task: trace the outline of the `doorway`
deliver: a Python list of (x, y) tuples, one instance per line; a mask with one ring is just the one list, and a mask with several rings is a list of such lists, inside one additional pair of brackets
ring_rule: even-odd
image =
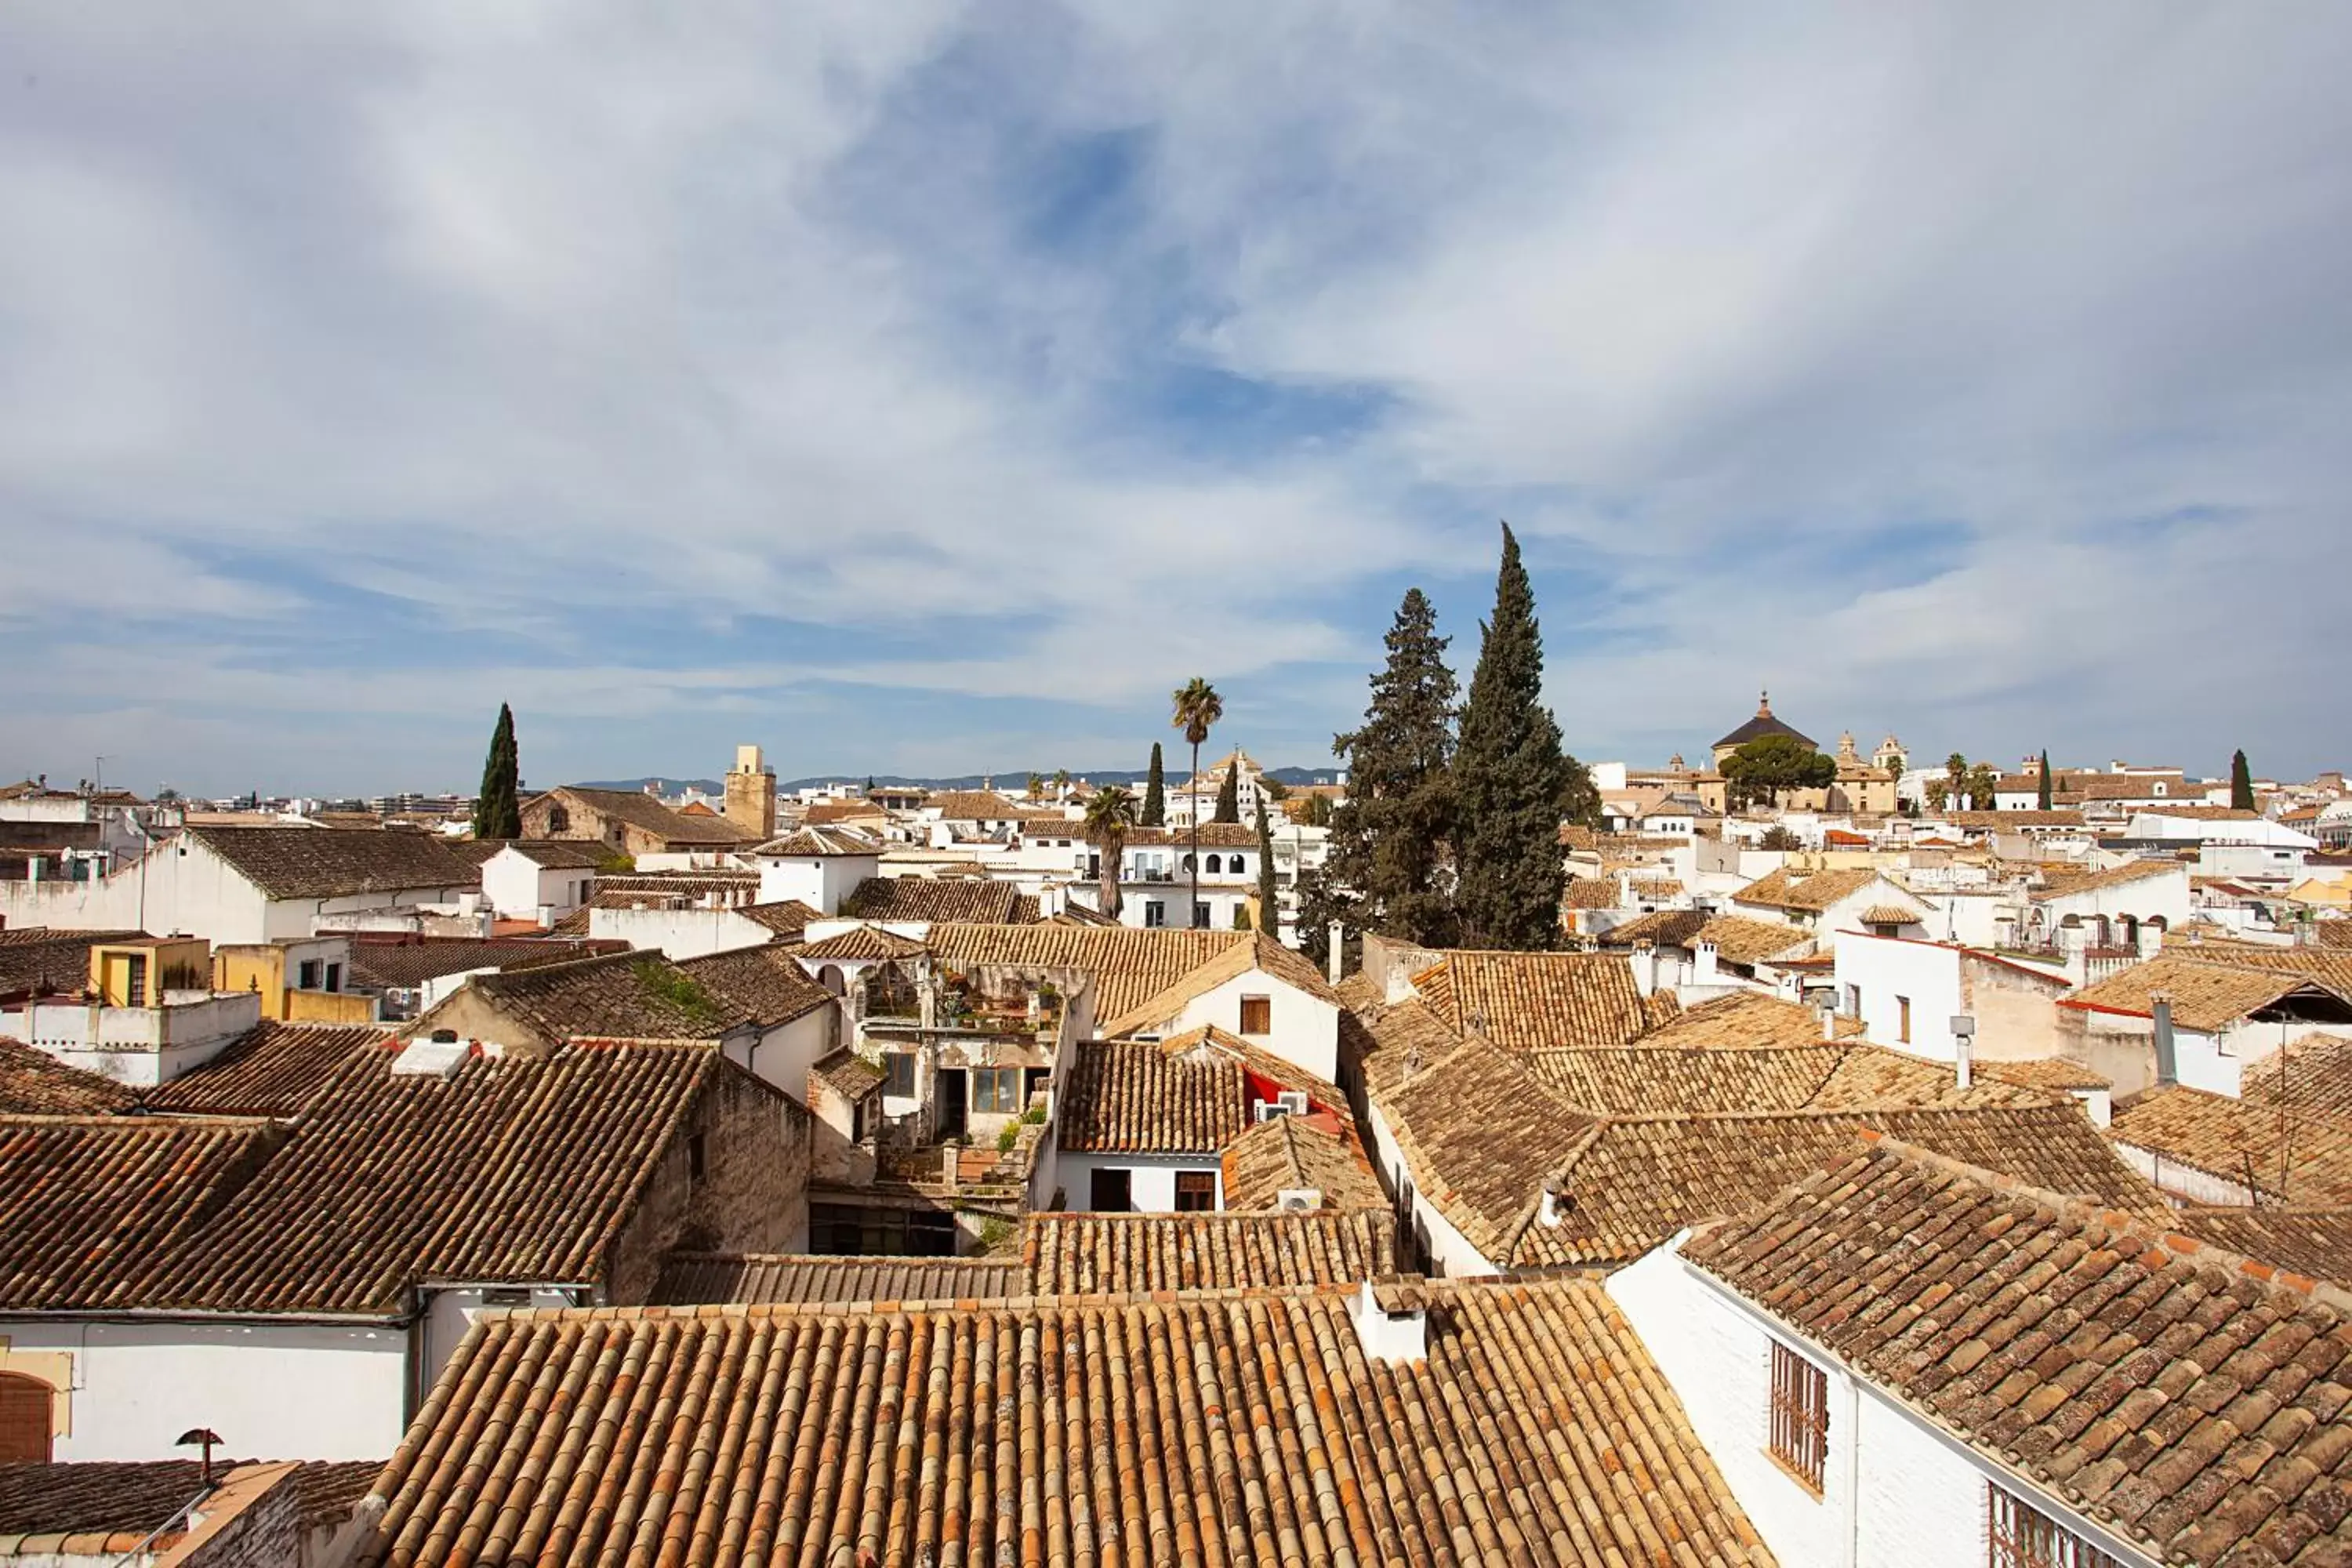
[(938, 1072), (935, 1076), (937, 1086), (937, 1123), (935, 1137), (940, 1142), (962, 1137), (966, 1131), (969, 1080), (967, 1070), (957, 1069)]

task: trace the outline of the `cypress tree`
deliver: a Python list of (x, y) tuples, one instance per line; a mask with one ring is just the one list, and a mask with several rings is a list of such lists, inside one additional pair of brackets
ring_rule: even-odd
[(1260, 928), (1279, 939), (1281, 928), (1280, 906), (1269, 820), (1265, 803), (1261, 799), (1256, 816), (1257, 847), (1259, 865), (1257, 882)]
[(519, 800), (519, 757), (510, 707), (502, 703), (487, 757), (473, 818), (473, 833), (476, 839), (508, 839), (522, 837)]
[(1165, 805), (1162, 750), (1160, 743), (1155, 741), (1151, 748), (1146, 787), (1139, 821), (1142, 826), (1159, 827), (1165, 826)]
[(2256, 809), (2254, 793), (2247, 756), (2242, 748), (2233, 753), (2231, 787), (2231, 805), (2233, 809), (2250, 811)]
[(1542, 950), (1556, 945), (1564, 878), (1559, 838), (1562, 803), (1573, 778), (1554, 716), (1542, 703), (1542, 650), (1532, 591), (1516, 540), (1506, 523), (1494, 614), (1483, 626), (1482, 647), (1461, 721), (1456, 755), (1458, 910), (1468, 944), (1512, 950)]
[(2040, 758), (2040, 773), (2037, 796), (2038, 809), (2047, 812), (2053, 809), (2054, 787), (2048, 753), (2044, 747)]
[(1331, 882), (1357, 895), (1352, 913), (1367, 927), (1424, 946), (1450, 946), (1454, 928), (1452, 892), (1445, 880), (1452, 814), (1453, 721), (1459, 687), (1444, 657), (1451, 639), (1438, 635), (1433, 607), (1418, 587), (1406, 591), (1386, 638), (1386, 667), (1370, 678), (1371, 700), (1359, 731), (1334, 736), (1333, 751), (1348, 766), (1347, 797), (1335, 808), (1316, 796), (1308, 818), (1326, 814), (1331, 832), (1327, 869)]
[(1238, 788), (1238, 758), (1229, 763), (1228, 773), (1221, 784), (1212, 822), (1239, 824)]

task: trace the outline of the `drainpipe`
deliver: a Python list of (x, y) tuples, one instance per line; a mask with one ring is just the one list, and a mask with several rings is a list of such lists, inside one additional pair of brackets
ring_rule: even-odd
[(1859, 1534), (1859, 1412), (1861, 1405), (1859, 1380), (1849, 1371), (1843, 1373), (1843, 1410), (1844, 1439), (1842, 1444), (1841, 1483), (1843, 1492), (1843, 1528), (1841, 1554), (1842, 1568), (1857, 1568), (1860, 1561)]
[(2150, 996), (2158, 1087), (2167, 1087), (2178, 1083), (2177, 1051), (2171, 1006), (2168, 992), (2158, 991)]

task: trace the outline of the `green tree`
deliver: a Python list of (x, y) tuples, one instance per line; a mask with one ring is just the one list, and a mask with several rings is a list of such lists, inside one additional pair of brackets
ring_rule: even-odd
[(1159, 742), (1152, 744), (1139, 821), (1141, 826), (1157, 827), (1165, 826), (1165, 806), (1162, 749)]
[(1290, 793), (1289, 786), (1269, 773), (1261, 773), (1258, 783), (1261, 798), (1277, 803), (1287, 801)]
[(1721, 765), (1729, 803), (1737, 809), (1759, 804), (1777, 805), (1784, 790), (1824, 788), (1836, 779), (1836, 761), (1790, 735), (1776, 733), (1761, 736), (1740, 746)]
[(1299, 912), (1297, 925), (1298, 949), (1314, 962), (1318, 969), (1328, 971), (1331, 928), (1336, 924), (1341, 929), (1343, 973), (1360, 968), (1360, 928), (1358, 922), (1360, 902), (1337, 884), (1326, 868), (1301, 870), (1297, 888)]
[(1998, 771), (1987, 763), (1979, 763), (1970, 765), (1964, 777), (1962, 793), (1978, 811), (1990, 811), (1997, 808), (1999, 775)]
[(1043, 795), (1044, 780), (1042, 774), (1033, 772), (1028, 774), (1024, 792), (1026, 798), (1034, 800)]
[(1261, 799), (1256, 816), (1257, 851), (1259, 861), (1257, 886), (1261, 929), (1278, 937), (1281, 930), (1278, 884), (1276, 872), (1272, 837), (1266, 804)]
[(1802, 848), (1802, 842), (1796, 834), (1784, 826), (1775, 823), (1759, 838), (1758, 847), (1764, 850), (1793, 851)]
[(1967, 795), (1968, 761), (1962, 753), (1956, 751), (1948, 757), (1946, 766), (1947, 796), (1954, 803), (1954, 809), (1963, 808)]
[(1505, 523), (1494, 613), (1484, 627), (1481, 651), (1463, 712), (1455, 757), (1458, 885), (1457, 910), (1465, 941), (1475, 946), (1538, 951), (1557, 944), (1564, 874), (1559, 844), (1559, 809), (1571, 780), (1557, 722), (1542, 702), (1542, 648), (1532, 590), (1515, 536)]
[(473, 837), (482, 840), (520, 838), (522, 834), (519, 797), (519, 755), (510, 706), (502, 703), (487, 757), (472, 822)]
[(1922, 790), (1927, 807), (1932, 811), (1940, 813), (1945, 810), (1950, 800), (1951, 791), (1948, 780), (1941, 778), (1933, 778), (1925, 782)]
[(1201, 920), (1198, 883), (1200, 864), (1197, 797), (1200, 748), (1223, 715), (1222, 697), (1203, 679), (1196, 677), (1172, 693), (1171, 727), (1181, 730), (1192, 749), (1192, 766), (1188, 788), (1194, 792), (1191, 816), (1190, 899), (1187, 925), (1197, 925)]
[(1419, 588), (1406, 592), (1386, 637), (1387, 661), (1370, 679), (1371, 700), (1360, 730), (1334, 736), (1333, 750), (1349, 770), (1347, 799), (1335, 808), (1325, 795), (1309, 797), (1307, 822), (1322, 816), (1331, 829), (1327, 868), (1331, 882), (1355, 895), (1354, 917), (1363, 925), (1427, 947), (1449, 945), (1455, 927), (1453, 890), (1447, 879), (1452, 861), (1454, 721), (1459, 686), (1444, 656), (1451, 639), (1437, 634), (1434, 609)]
[(1099, 910), (1108, 917), (1116, 920), (1120, 912), (1120, 865), (1129, 831), (1136, 825), (1136, 802), (1124, 785), (1106, 784), (1087, 801), (1083, 820), (1089, 840), (1099, 848)]
[(2231, 784), (2231, 807), (2237, 810), (2252, 811), (2256, 809), (2254, 791), (2247, 756), (2242, 748), (2233, 753)]
[(1335, 809), (1329, 796), (1318, 794), (1307, 798), (1303, 808), (1303, 822), (1307, 826), (1330, 828), (1335, 819)]
[(1228, 771), (1221, 784), (1212, 822), (1239, 824), (1238, 758), (1229, 763)]
[(2044, 747), (2039, 760), (2037, 792), (2037, 804), (2040, 810), (2046, 812), (2053, 809), (2054, 785), (2048, 752)]
[(1057, 800), (1066, 798), (1071, 782), (1071, 775), (1067, 768), (1057, 768), (1053, 777), (1053, 781)]

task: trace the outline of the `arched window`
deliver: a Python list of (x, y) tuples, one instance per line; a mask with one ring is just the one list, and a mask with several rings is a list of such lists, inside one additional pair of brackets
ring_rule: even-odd
[(1229, 858), (1228, 868), (1231, 872), (1236, 875), (1244, 874), (1246, 870), (1245, 858), (1243, 855), (1235, 854)]
[(551, 807), (548, 817), (548, 831), (552, 836), (560, 836), (570, 831), (571, 825), (568, 810), (559, 804)]
[(1187, 872), (1191, 871), (1193, 868), (1194, 862), (1193, 857), (1189, 853), (1181, 857), (1180, 868)]
[(1206, 872), (1213, 874), (1219, 872), (1221, 868), (1220, 856), (1212, 853), (1206, 858), (1205, 868)]
[(21, 1374), (0, 1373), (0, 1463), (14, 1462), (48, 1463), (51, 1458), (52, 1390), (48, 1384)]
[(817, 977), (824, 987), (836, 997), (844, 995), (846, 988), (843, 972), (837, 965), (828, 964), (822, 967)]

